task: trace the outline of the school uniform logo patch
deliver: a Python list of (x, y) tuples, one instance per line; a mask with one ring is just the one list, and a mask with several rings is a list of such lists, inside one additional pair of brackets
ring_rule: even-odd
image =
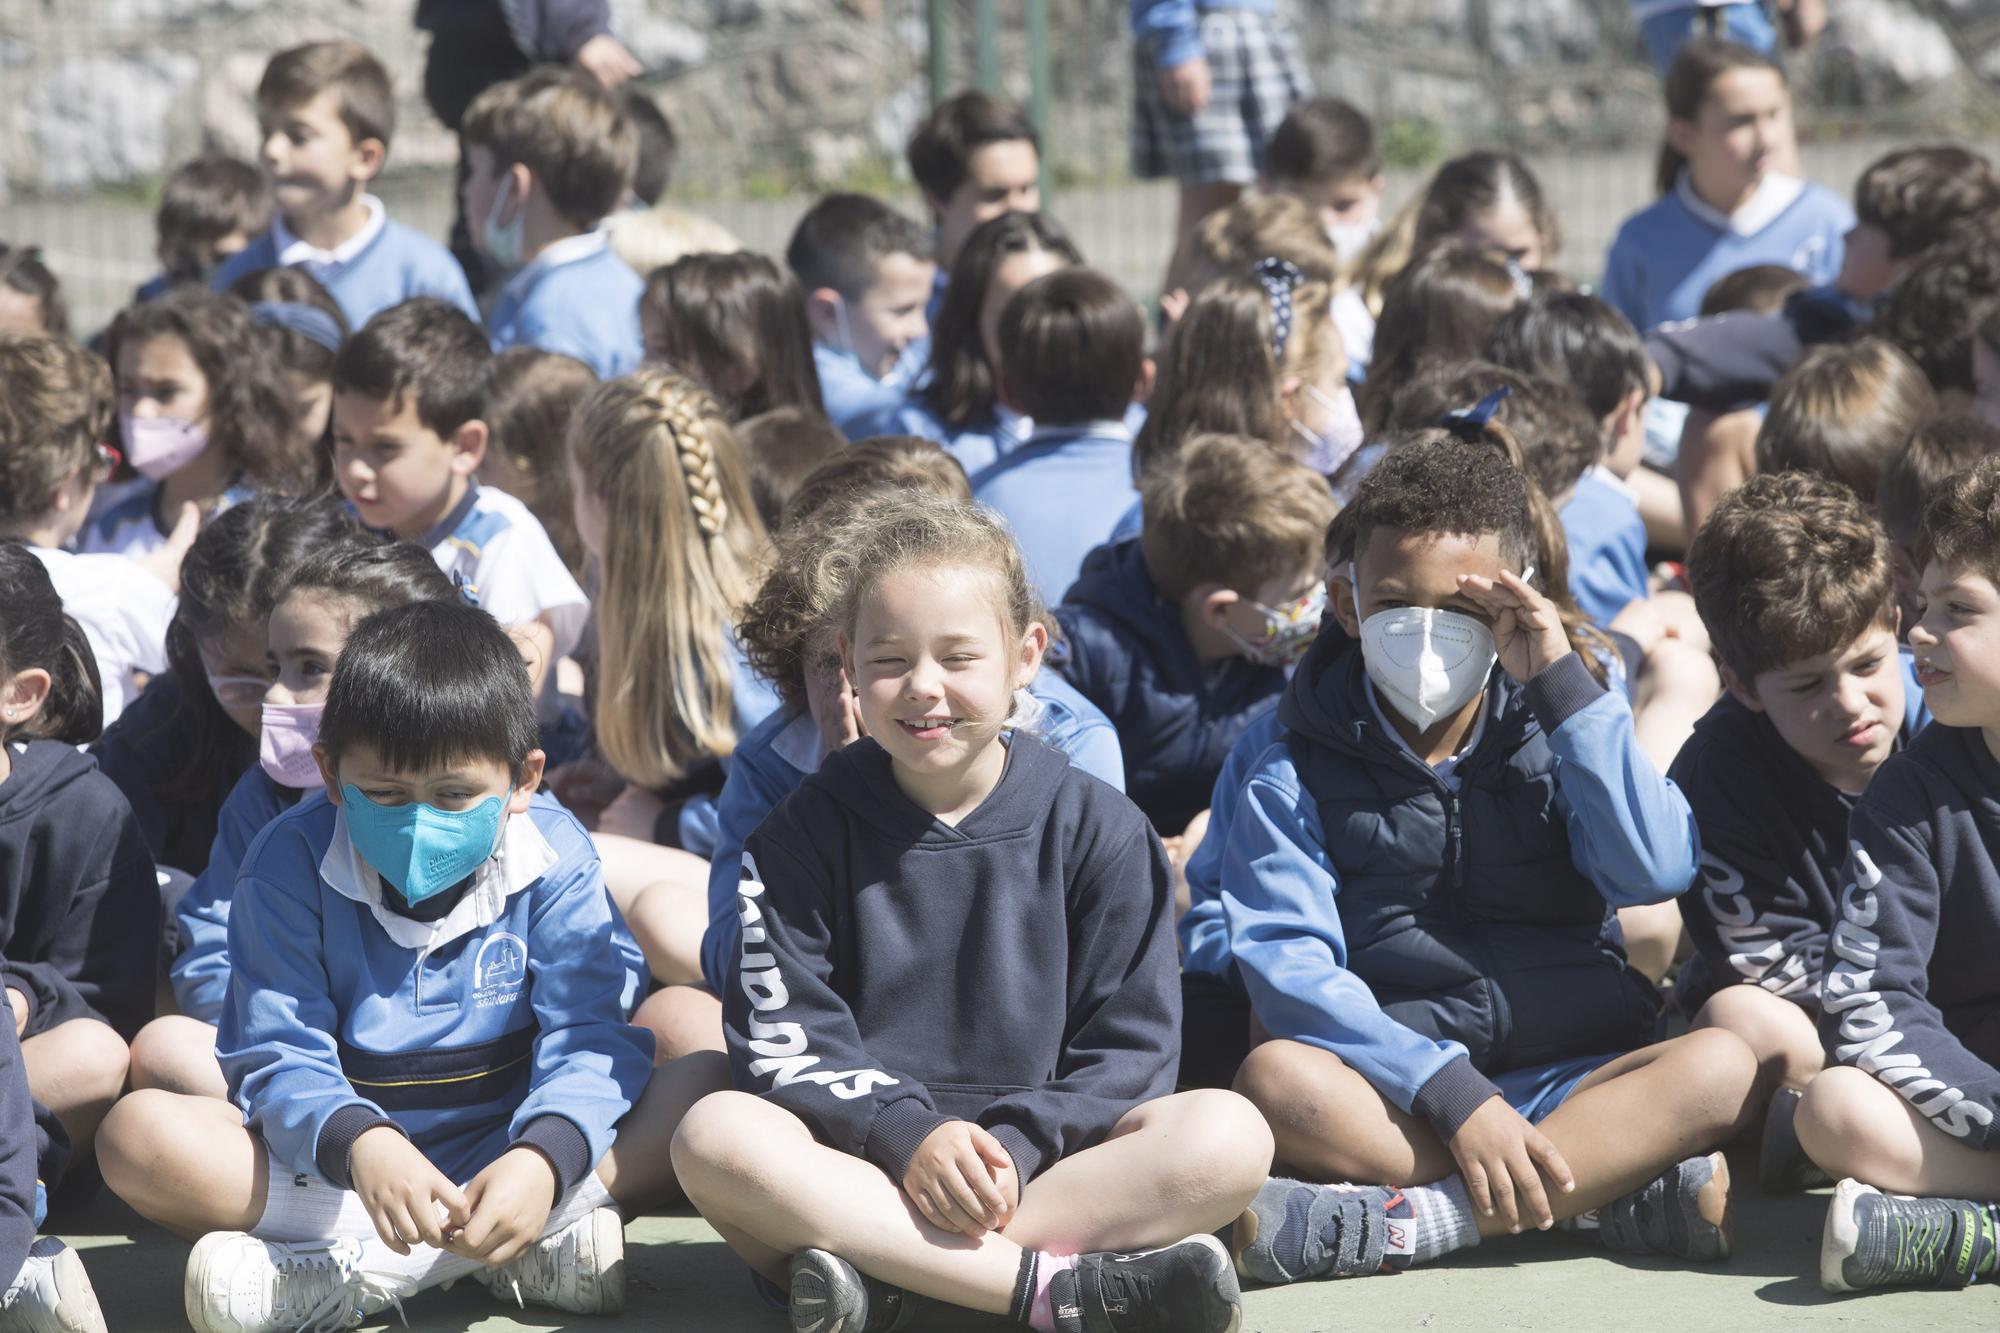
[(519, 995), (527, 978), (526, 963), (527, 953), (525, 943), (519, 936), (509, 932), (502, 932), (489, 938), (482, 944), (475, 957), (471, 977), (475, 1008), (483, 1008), (511, 1004)]

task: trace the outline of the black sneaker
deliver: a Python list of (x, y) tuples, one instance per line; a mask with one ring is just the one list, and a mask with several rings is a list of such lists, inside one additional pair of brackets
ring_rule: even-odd
[(794, 1254), (789, 1269), (789, 1316), (794, 1333), (889, 1333), (911, 1326), (922, 1298), (864, 1275), (839, 1256), (823, 1250), (807, 1249)]
[(1771, 1098), (1764, 1124), (1759, 1162), (1760, 1185), (1765, 1194), (1796, 1193), (1831, 1185), (1834, 1181), (1803, 1151), (1793, 1125), (1802, 1094), (1796, 1089), (1781, 1088)]
[(1962, 1287), (1995, 1268), (1996, 1230), (1993, 1207), (1971, 1201), (1887, 1195), (1857, 1180), (1845, 1179), (1838, 1184), (1827, 1215), (1821, 1251), (1821, 1282), (1827, 1291), (1841, 1293), (1891, 1286)]
[(1729, 1174), (1725, 1156), (1719, 1151), (1706, 1156), (1684, 1159), (1642, 1188), (1575, 1220), (1574, 1228), (1580, 1235), (1594, 1236), (1605, 1249), (1623, 1253), (1666, 1256), (1697, 1262), (1718, 1262), (1730, 1254)]
[(1160, 1249), (1138, 1253), (1096, 1253), (1079, 1256), (1073, 1269), (1056, 1274), (1048, 1292), (1057, 1333), (1236, 1333), (1241, 1317), (1239, 1286), (1227, 1250), (1216, 1237), (1202, 1233)]

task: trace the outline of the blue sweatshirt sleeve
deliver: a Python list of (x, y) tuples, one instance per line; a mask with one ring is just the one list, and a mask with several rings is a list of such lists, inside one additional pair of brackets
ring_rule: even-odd
[(1850, 815), (1850, 846), (1821, 989), (1820, 1036), (1830, 1061), (1859, 1068), (1896, 1090), (1939, 1130), (1974, 1150), (1990, 1150), (1996, 1145), (1995, 1119), (2000, 1110), (2000, 1072), (1971, 1052), (1950, 1029), (1927, 991), (1944, 890), (1930, 833), (1928, 802), (1894, 800), (1880, 791), (1886, 773), (1881, 773)]
[[(510, 1135), (545, 1152), (556, 1169), (558, 1195), (578, 1183), (611, 1145), (614, 1127), (643, 1090), (653, 1068), (652, 1034), (625, 1022), (626, 965), (615, 943), (615, 913), (595, 855), (572, 850), (536, 884), (527, 943), (530, 998), (539, 1030), (534, 1042), (530, 1088), (510, 1121)], [(570, 1132), (538, 1122), (546, 1118), (558, 1119)], [(584, 848), (589, 847), (578, 827), (574, 840)]]
[(1222, 870), (1229, 828), (1249, 777), (1268, 748), (1284, 734), (1275, 708), (1261, 715), (1234, 743), (1216, 779), (1209, 804), (1209, 821), (1202, 840), (1185, 866), (1191, 904), (1177, 925), (1184, 970), (1219, 977), (1226, 975), (1230, 965), (1228, 931), (1220, 897)]
[[(724, 993), (739, 951), (738, 888), (742, 878), (742, 854), (745, 840), (804, 776), (762, 750), (740, 746), (728, 768), (726, 780), (717, 801), (717, 829), (708, 882), (709, 923), (701, 943), (701, 960), (705, 982), (719, 996)], [(787, 769), (793, 776), (789, 783), (782, 779)]]
[(1197, 0), (1131, 0), (1131, 22), (1135, 39), (1142, 44), (1150, 44), (1155, 69), (1170, 69), (1202, 57), (1204, 53), (1200, 38)]
[(801, 1118), (834, 1148), (874, 1163), (900, 1185), (911, 1157), (931, 1131), (953, 1118), (938, 1112), (927, 1088), (908, 1073), (893, 1071), (864, 1048), (853, 1013), (832, 984), (835, 925), (834, 887), (780, 843), (767, 824), (751, 835), (746, 844), (739, 887), (740, 951), (723, 995), (724, 1036), (736, 1088), (765, 1097)]
[(1142, 817), (1133, 815), (1134, 832), (1119, 849), (1091, 856), (1079, 869), (1070, 893), (1066, 1040), (1052, 1081), (1032, 1090), (999, 1098), (980, 1113), (978, 1122), (1008, 1149), (1023, 1188), (1043, 1168), (1093, 1143), (1136, 1104), (1173, 1093), (1180, 1046), (1181, 1002), (1173, 935), (1172, 872), (1163, 846)]
[(235, 966), (217, 1033), (217, 1054), (234, 1102), (277, 1160), (292, 1172), (317, 1172), (343, 1188), (348, 1182), (348, 1149), (365, 1129), (394, 1122), (375, 1104), (359, 1094), (342, 1072), (335, 1035), (340, 1019), (319, 949), (323, 936), (316, 868), (298, 846), (273, 846), (268, 840), (251, 858), (237, 884), (229, 922), (229, 950)]
[(241, 780), (221, 809), (208, 864), (179, 902), (176, 911), (180, 948), (170, 967), (170, 980), (181, 1014), (212, 1024), (219, 1022), (229, 975), (228, 925), (231, 899), (241, 860), (262, 826), (283, 809), (273, 796), (245, 789), (255, 774)]
[(1526, 696), (1555, 756), (1557, 797), (1570, 841), (1572, 862), (1613, 907), (1655, 903), (1678, 897), (1692, 885), (1699, 866), (1699, 832), (1683, 793), (1655, 769), (1638, 746), (1628, 703), (1621, 692), (1607, 690), (1590, 675), (1581, 656), (1573, 652), (1531, 679)]
[(1347, 968), (1348, 955), (1337, 904), (1339, 890), (1314, 805), (1304, 793), (1288, 748), (1282, 743), (1265, 752), (1227, 829), (1220, 896), (1231, 949), (1259, 1022), (1272, 1036), (1313, 1045), (1337, 1055), (1397, 1108), (1425, 1117), (1446, 1140), (1497, 1088), (1475, 1070), (1462, 1044), (1431, 1039), (1385, 1015), (1366, 983)]

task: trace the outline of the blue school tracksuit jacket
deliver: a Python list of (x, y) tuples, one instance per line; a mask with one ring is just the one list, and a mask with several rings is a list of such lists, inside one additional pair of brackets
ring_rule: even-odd
[(1152, 43), (1153, 63), (1160, 69), (1172, 68), (1204, 55), (1199, 28), (1200, 15), (1211, 10), (1234, 9), (1269, 15), (1276, 13), (1275, 0), (1130, 0), (1131, 25), (1137, 41)]
[(879, 424), (892, 420), (905, 404), (907, 387), (898, 375), (902, 363), (883, 378), (870, 375), (853, 354), (815, 340), (812, 351), (821, 388), (824, 414), (851, 442), (868, 438)]
[(1559, 508), (1559, 518), (1569, 546), (1571, 564), (1569, 586), (1578, 607), (1592, 623), (1603, 628), (1631, 602), (1647, 598), (1650, 592), (1649, 572), (1645, 562), (1646, 536), (1643, 520), (1628, 490), (1609, 470), (1594, 466), (1582, 475), (1571, 498)]
[[(738, 948), (737, 889), (742, 848), (747, 837), (778, 803), (819, 767), (826, 757), (818, 729), (808, 711), (785, 708), (773, 713), (742, 737), (730, 758), (726, 782), (713, 807), (718, 815), (710, 856), (709, 921), (702, 945), (703, 974), (710, 988), (720, 993)], [(1077, 769), (1123, 792), (1126, 778), (1117, 735), (1108, 719), (1054, 671), (1042, 670), (1027, 688), (1043, 709), (1031, 730), (1042, 742), (1067, 755)]]
[(1608, 253), (1599, 295), (1644, 332), (1666, 322), (1697, 318), (1706, 290), (1722, 277), (1752, 265), (1777, 264), (1795, 269), (1815, 284), (1830, 283), (1840, 270), (1846, 234), (1856, 220), (1848, 201), (1826, 188), (1772, 172), (1749, 201), (1733, 215), (1723, 216), (1694, 194), (1684, 173), (1676, 188), (1624, 221)]
[(797, 1114), (824, 1143), (869, 1161), (900, 1182), (913, 1152), (933, 1129), (954, 1118), (977, 1122), (1003, 1143), (1024, 1185), (1058, 1160), (1099, 1143), (1129, 1110), (1174, 1090), (1181, 1019), (1170, 869), (1158, 838), (1130, 802), (1031, 737), (1015, 737), (996, 788), (953, 828), (914, 804), (896, 784), (888, 754), (871, 738), (846, 746), (783, 800), (747, 841), (738, 894), (741, 946), (723, 994), (724, 1031), (734, 1083)]
[(636, 369), (644, 354), (638, 311), (645, 281), (610, 249), (606, 232), (596, 231), (555, 242), (506, 282), (486, 323), (495, 353), (520, 344), (571, 357), (590, 366), (603, 381)]
[(935, 441), (957, 460), (971, 477), (1020, 444), (1022, 418), (996, 409), (961, 427), (952, 426), (927, 407), (912, 389), (909, 397), (886, 411), (857, 417), (844, 429), (853, 440), (880, 435), (911, 435)]
[(1036, 427), (1031, 437), (971, 478), (974, 498), (998, 511), (1007, 520), (1025, 559), (1029, 575), (1045, 605), (1057, 605), (1081, 571), (1085, 556), (1105, 541), (1138, 494), (1131, 470), (1131, 432), (1122, 420)]
[(1861, 1068), (1897, 1091), (1938, 1130), (1972, 1149), (1991, 1151), (2000, 1146), (2000, 973), (1993, 964), (2000, 923), (2000, 769), (1980, 730), (1933, 724), (1879, 769), (1851, 815), (1848, 848), (1820, 991), (1819, 1034), (1830, 1062)]
[(1109, 716), (1122, 746), (1128, 793), (1164, 835), (1175, 835), (1208, 804), (1214, 781), (1231, 746), (1257, 716), (1274, 707), (1287, 679), (1285, 671), (1232, 656), (1208, 670), (1197, 660), (1181, 622), (1179, 608), (1158, 595), (1146, 568), (1137, 538), (1098, 547), (1086, 558), (1081, 574), (1056, 612), (1065, 638), (1051, 660), (1074, 687)]
[[(1679, 972), (1674, 991), (1675, 1003), (1691, 1018), (1716, 991), (1733, 984), (1756, 984), (1816, 1015), (1829, 931), (1838, 915), (1839, 879), (1846, 852), (1850, 816), (1858, 800), (1827, 783), (1777, 732), (1768, 717), (1725, 693), (1698, 722), (1669, 769), (1669, 776), (1685, 793), (1702, 835), (1701, 871), (1697, 885), (1682, 901), (1682, 915), (1696, 951)], [(1905, 716), (1900, 720), (1899, 749), (1906, 749), (1929, 720), (1908, 653), (1899, 653), (1894, 668), (1904, 676)]]
[[(321, 788), (302, 793), (275, 783), (258, 764), (251, 767), (237, 783), (222, 807), (207, 866), (177, 905), (178, 951), (170, 969), (170, 979), (181, 1013), (214, 1025), (220, 1022), (230, 976), (229, 919), (238, 873), (249, 847), (267, 824), (295, 805), (325, 802)], [(614, 939), (628, 974), (626, 1005), (628, 1013), (642, 999), (647, 977), (642, 954), (622, 917), (615, 912)]]
[(652, 1038), (625, 1022), (629, 974), (615, 942), (616, 917), (586, 832), (554, 799), (537, 795), (528, 814), (507, 819), (500, 852), (438, 907), (445, 914), (428, 922), (389, 905), (389, 891), (348, 842), (340, 809), (325, 801), (304, 802), (268, 825), (245, 855), (229, 927), (234, 972), (219, 1027), (216, 1050), (236, 1106), (283, 1167), (349, 1185), (349, 1149), (362, 1132), (381, 1123), (396, 1126), (443, 1174), (464, 1183), (513, 1145), (542, 1149), (555, 1168), (559, 1193), (577, 1184), (611, 1144), (615, 1124), (641, 1092), (651, 1072)]
[[(444, 245), (387, 218), (379, 234), (359, 254), (327, 275), (315, 269), (313, 276), (319, 279), (339, 306), (351, 330), (358, 330), (373, 315), (413, 297), (428, 296), (449, 300), (477, 322), (480, 313), (461, 267)], [(224, 290), (242, 275), (280, 266), (274, 232), (267, 231), (217, 268), (209, 283), (214, 290)]]
[(1372, 699), (1361, 652), (1344, 636), (1322, 636), (1296, 673), (1279, 707), (1283, 734), (1257, 758), (1226, 828), (1219, 889), (1230, 956), (1264, 1029), (1338, 1054), (1398, 1108), (1422, 1116), (1447, 1140), (1496, 1088), (1488, 1076), (1566, 1059), (1632, 1050), (1654, 1039), (1661, 1000), (1652, 986), (1627, 964), (1614, 908), (1671, 899), (1689, 887), (1698, 865), (1698, 836), (1686, 800), (1640, 753), (1624, 696), (1602, 688), (1573, 653), (1522, 687), (1496, 670), (1487, 688), (1480, 725), (1447, 778), (1417, 758), (1395, 734)]

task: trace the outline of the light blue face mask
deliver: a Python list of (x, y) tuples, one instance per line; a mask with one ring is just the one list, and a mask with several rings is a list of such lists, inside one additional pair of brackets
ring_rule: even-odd
[(511, 173), (501, 181), (490, 209), (481, 224), (482, 240), (489, 256), (499, 269), (510, 272), (522, 266), (524, 248), (525, 208), (516, 209), (513, 219), (504, 223), (499, 220), (501, 214), (513, 201), (513, 180)]
[(506, 797), (492, 797), (465, 811), (446, 811), (420, 801), (391, 807), (372, 802), (353, 784), (342, 784), (347, 835), (359, 854), (413, 906), (446, 890), (473, 874), (497, 849)]

